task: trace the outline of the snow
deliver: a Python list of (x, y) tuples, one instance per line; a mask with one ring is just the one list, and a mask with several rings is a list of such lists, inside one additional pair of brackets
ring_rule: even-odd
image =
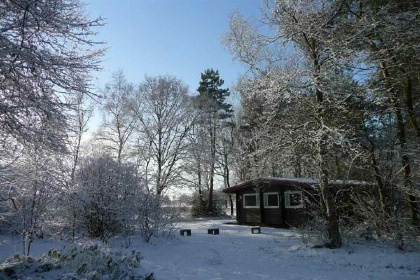
[[(22, 239), (18, 237), (4, 236), (3, 234), (0, 238), (0, 263), (4, 262), (7, 258), (12, 256), (16, 254), (22, 254), (23, 248)], [(69, 243), (66, 242), (66, 241), (54, 239), (50, 239), (46, 238), (47, 239), (38, 239), (33, 242), (31, 246), (31, 256), (37, 258), (41, 257), (45, 253), (47, 253), (51, 249), (55, 248), (59, 248)]]
[[(293, 280), (306, 279), (420, 279), (420, 253), (402, 253), (389, 246), (384, 247), (370, 243), (362, 244), (352, 244), (339, 250), (305, 248), (298, 236), (298, 231), (287, 229), (262, 228), (262, 234), (251, 234), (250, 227), (225, 224), (226, 220), (210, 220), (208, 221), (196, 221), (185, 223), (181, 227), (192, 229), (192, 236), (176, 238), (172, 240), (160, 240), (154, 245), (144, 247), (141, 251), (145, 258), (142, 263), (148, 270), (153, 271), (157, 279), (286, 279)], [(220, 235), (207, 235), (207, 228), (220, 228)]]
[[(157, 279), (239, 279), (243, 280), (254, 279), (281, 279), (288, 280), (311, 279), (323, 280), (332, 279), (371, 279), (397, 280), (412, 279), (420, 279), (420, 252), (401, 252), (384, 242), (353, 241), (340, 249), (332, 250), (324, 248), (316, 249), (305, 247), (302, 243), (297, 230), (288, 229), (262, 228), (262, 234), (251, 234), (250, 227), (226, 223), (234, 220), (192, 220), (179, 224), (179, 228), (187, 228), (192, 230), (192, 236), (179, 236), (179, 232), (172, 238), (159, 238), (148, 244), (143, 242), (140, 238), (133, 238), (132, 247), (140, 251), (144, 258), (141, 263), (141, 267), (146, 271), (153, 272)], [(20, 253), (21, 247), (18, 243), (19, 239), (3, 237), (0, 246), (0, 261), (15, 253)], [(64, 245), (63, 241), (35, 240), (34, 245), (34, 255), (40, 255), (43, 250)], [(129, 250), (132, 248), (124, 248), (125, 240), (115, 239), (111, 243), (112, 250)], [(220, 228), (220, 235), (207, 235), (207, 228)]]
[[(297, 178), (277, 177), (265, 177), (261, 179), (281, 181), (293, 182), (304, 183), (312, 185), (318, 185), (319, 183), (320, 182), (316, 179), (310, 178)], [(332, 185), (339, 186), (374, 186), (375, 184), (370, 182), (353, 180), (331, 180), (328, 182)]]
[[(231, 187), (223, 190), (229, 192), (233, 192), (240, 189), (249, 187), (255, 181), (262, 181), (266, 180), (272, 182), (287, 184), (294, 183), (304, 184), (309, 185), (313, 187), (320, 184), (317, 179), (310, 178), (276, 177), (261, 177), (256, 179), (236, 183), (235, 185)], [(368, 182), (364, 181), (350, 180), (330, 180), (329, 183), (332, 186), (340, 187), (341, 186), (375, 186), (375, 183)]]
[(296, 182), (301, 183), (314, 184), (318, 184), (318, 181), (315, 179), (309, 178), (305, 178), (281, 177), (264, 177), (260, 179), (263, 179), (283, 181)]

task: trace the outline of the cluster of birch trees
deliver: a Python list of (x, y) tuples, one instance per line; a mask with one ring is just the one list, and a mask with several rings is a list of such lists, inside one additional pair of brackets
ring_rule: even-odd
[[(229, 120), (234, 113), (225, 100), (229, 95), (229, 90), (222, 88), (224, 82), (216, 70), (208, 69), (202, 74), (197, 96), (193, 97), (182, 80), (169, 76), (147, 77), (138, 85), (128, 82), (121, 71), (115, 73), (110, 81), (103, 89), (95, 90), (91, 80), (91, 72), (100, 69), (100, 61), (104, 51), (101, 42), (94, 41), (95, 29), (103, 25), (102, 18), (92, 20), (84, 13), (84, 5), (77, 0), (27, 1), (16, 0), (0, 2), (0, 154), (0, 230), (21, 234), (23, 242), (23, 254), (29, 255), (32, 241), (46, 234), (62, 236), (74, 239), (84, 235), (105, 240), (117, 234), (128, 236), (139, 233), (148, 242), (153, 236), (169, 233), (176, 218), (173, 209), (163, 204), (168, 190), (184, 186), (197, 190), (199, 203), (198, 214), (214, 212), (213, 196), (217, 172), (221, 170), (220, 155), (223, 131), (232, 127)], [(94, 131), (88, 127), (96, 106), (103, 117), (100, 127)]]
[(420, 185), (419, 145), (420, 97), (420, 32), (420, 5), (418, 0), (387, 1), (371, 0), (269, 0), (263, 2), (263, 15), (258, 24), (235, 12), (230, 19), (230, 29), (222, 41), (236, 59), (245, 64), (250, 71), (238, 83), (237, 89), (241, 96), (241, 110), (238, 116), (238, 134), (240, 159), (238, 163), (238, 176), (243, 179), (265, 176), (286, 176), (319, 178), (326, 228), (331, 248), (341, 246), (340, 226), (344, 226), (342, 214), (329, 185), (330, 180), (342, 179), (375, 182), (376, 188), (362, 195), (355, 195), (354, 200), (359, 202), (354, 216), (362, 216), (363, 220), (375, 225), (378, 235), (392, 233), (403, 248), (403, 225), (407, 220), (415, 229), (410, 235), (418, 236)]
[[(0, 2), (0, 154), (0, 230), (21, 234), (24, 254), (29, 255), (32, 241), (46, 234), (75, 238), (84, 234), (105, 240), (116, 234), (130, 235), (139, 232), (148, 242), (152, 236), (165, 233), (172, 228), (173, 213), (162, 208), (162, 193), (170, 186), (177, 186), (180, 177), (179, 162), (184, 156), (186, 138), (193, 118), (188, 110), (190, 101), (187, 88), (181, 81), (171, 77), (148, 78), (137, 88), (126, 81), (121, 73), (117, 73), (110, 84), (100, 92), (94, 91), (91, 73), (100, 69), (100, 61), (104, 51), (102, 43), (94, 40), (95, 30), (103, 25), (102, 18), (91, 20), (84, 10), (84, 4), (77, 0), (28, 1), (17, 0)], [(105, 117), (101, 127), (89, 143), (87, 134), (89, 121), (92, 117), (94, 102), (100, 102)]]
[(232, 105), (228, 104), (226, 100), (230, 93), (228, 89), (222, 88), (224, 82), (220, 77), (217, 70), (208, 69), (202, 74), (198, 89), (198, 94), (194, 96), (190, 94), (188, 88), (182, 81), (170, 76), (146, 77), (144, 82), (137, 86), (126, 81), (122, 72), (115, 73), (112, 82), (106, 86), (104, 92), (105, 100), (102, 110), (104, 114), (104, 120), (94, 139), (102, 149), (115, 156), (119, 163), (129, 162), (135, 165), (148, 193), (154, 193), (159, 196), (165, 194), (169, 188), (189, 188), (195, 192), (194, 198), (196, 215), (200, 215), (214, 212), (215, 203), (213, 195), (218, 177), (226, 178), (225, 182), (229, 182), (229, 165), (226, 161), (231, 161), (232, 140), (234, 126)]

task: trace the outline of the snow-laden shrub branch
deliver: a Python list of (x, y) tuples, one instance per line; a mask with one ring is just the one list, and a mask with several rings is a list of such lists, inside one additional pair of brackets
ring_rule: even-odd
[(141, 269), (140, 264), (142, 257), (140, 252), (133, 250), (127, 253), (117, 252), (112, 252), (109, 248), (98, 244), (88, 246), (75, 246), (65, 250), (60, 250), (52, 249), (38, 259), (17, 255), (6, 260), (0, 267), (0, 278), (4, 277), (20, 279), (22, 278), (41, 279), (50, 278), (59, 279), (86, 279), (90, 280), (103, 279), (153, 279), (153, 274), (148, 275)]

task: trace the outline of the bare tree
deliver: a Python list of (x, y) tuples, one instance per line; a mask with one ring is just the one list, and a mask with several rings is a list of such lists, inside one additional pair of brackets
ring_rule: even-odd
[(190, 109), (190, 99), (188, 95), (188, 88), (179, 80), (175, 78), (167, 76), (162, 76), (158, 77), (146, 77), (145, 82), (141, 83), (135, 98), (132, 109), (138, 126), (137, 126), (139, 150), (144, 151), (137, 155), (141, 157), (147, 170), (145, 172), (149, 189), (155, 189), (156, 194), (161, 195), (167, 188), (178, 186), (182, 178), (180, 164), (185, 155), (186, 143), (186, 138), (191, 127), (193, 116)]
[(134, 131), (135, 125), (135, 118), (130, 109), (134, 93), (134, 89), (133, 85), (127, 82), (122, 71), (119, 71), (113, 74), (112, 82), (106, 85), (104, 92), (105, 100), (102, 110), (104, 114), (104, 118), (97, 136), (97, 139), (104, 142), (106, 149), (115, 154), (118, 162), (121, 162), (123, 157), (126, 153), (128, 143)]
[(75, 233), (77, 225), (77, 216), (79, 211), (78, 202), (78, 196), (76, 188), (75, 176), (82, 154), (82, 140), (84, 135), (88, 129), (88, 123), (93, 113), (93, 107), (86, 107), (86, 96), (83, 94), (77, 94), (74, 102), (76, 107), (74, 113), (72, 121), (72, 128), (70, 138), (70, 146), (69, 148), (72, 159), (70, 169), (71, 167), (69, 182), (66, 191), (66, 205), (64, 205), (68, 211), (68, 219), (70, 220), (73, 240), (75, 237)]
[(81, 153), (82, 141), (83, 135), (87, 132), (88, 128), (88, 123), (91, 118), (93, 114), (93, 107), (86, 107), (86, 96), (83, 94), (77, 94), (75, 100), (75, 114), (73, 117), (73, 121), (74, 121), (72, 129), (73, 135), (70, 136), (72, 137), (71, 142), (70, 152), (72, 156), (71, 172), (70, 179), (73, 186), (74, 180), (75, 172), (78, 166), (80, 158)]
[[(234, 149), (235, 145), (234, 138), (235, 124), (232, 117), (231, 121), (225, 123), (224, 127), (222, 127), (221, 134), (219, 141), (217, 145), (217, 152), (219, 156), (218, 164), (220, 165), (222, 171), (221, 173), (224, 183), (224, 188), (229, 188), (232, 178), (232, 174), (234, 155)], [(233, 215), (233, 202), (232, 195), (228, 193), (229, 203), (230, 203), (231, 215)]]
[[(186, 156), (182, 163), (182, 167), (184, 171), (184, 177), (183, 179), (188, 187), (194, 190), (196, 194), (192, 198), (193, 206), (192, 204), (192, 216), (201, 216), (207, 212), (207, 196), (209, 189), (210, 159), (208, 156), (210, 152), (210, 144), (207, 138), (207, 132), (205, 128), (197, 122), (194, 122), (187, 138), (188, 143), (187, 146)], [(198, 115), (199, 111), (194, 114)]]

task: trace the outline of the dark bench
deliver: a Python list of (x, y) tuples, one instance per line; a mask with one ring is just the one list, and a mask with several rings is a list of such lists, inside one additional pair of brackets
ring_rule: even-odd
[(208, 234), (217, 235), (219, 235), (219, 229), (208, 229)]
[(183, 236), (185, 236), (186, 233), (187, 236), (191, 236), (191, 229), (181, 229), (180, 231), (180, 235)]
[(259, 227), (251, 227), (251, 233), (254, 234), (260, 234), (261, 232), (261, 228)]

